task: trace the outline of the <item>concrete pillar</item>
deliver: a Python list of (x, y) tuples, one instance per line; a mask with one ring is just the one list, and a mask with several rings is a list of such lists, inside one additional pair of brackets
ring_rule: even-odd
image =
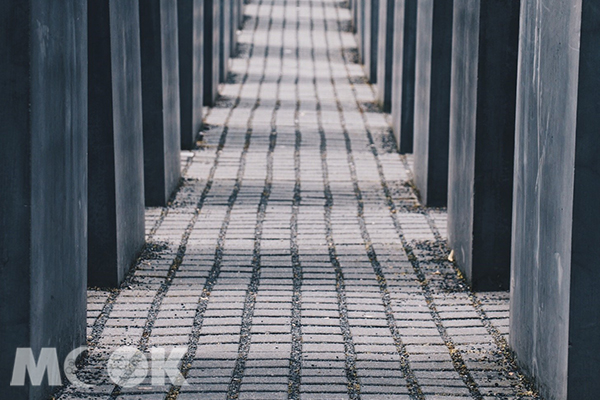
[(203, 104), (207, 106), (212, 106), (218, 95), (220, 59), (220, 25), (221, 15), (220, 17), (221, 8), (218, 0), (204, 0), (204, 83), (203, 88), (204, 92), (203, 99)]
[(364, 62), (365, 38), (365, 26), (366, 22), (365, 13), (365, 2), (370, 0), (356, 0), (356, 37), (358, 49), (358, 55), (359, 59), (358, 62)]
[(244, 6), (245, 4), (243, 0), (237, 0), (239, 4), (239, 10), (240, 10), (238, 14), (239, 17), (238, 22), (238, 28), (241, 29), (242, 29), (244, 24), (245, 18), (245, 12), (244, 14), (245, 8)]
[(145, 0), (140, 3), (141, 58), (142, 62), (142, 86), (144, 145), (144, 162), (145, 200), (147, 206), (164, 206), (177, 186), (180, 178), (180, 114), (177, 12), (177, 0)]
[(365, 66), (365, 71), (367, 76), (371, 83), (377, 83), (378, 40), (379, 22), (379, 0), (365, 0), (365, 25), (364, 54), (363, 58)]
[(489, 0), (463, 0), (454, 2), (452, 57), (448, 207), (448, 229), (450, 246), (454, 250), (457, 263), (475, 290), (503, 290), (509, 287), (514, 136), (519, 13), (519, 1)]
[(231, 57), (235, 56), (237, 48), (237, 34), (239, 17), (238, 12), (239, 14), (239, 0), (231, 0), (231, 4), (230, 35), (230, 48), (229, 52)]
[(522, 3), (519, 72), (517, 92), (516, 139), (514, 185), (513, 238), (510, 321), (510, 344), (521, 366), (532, 375), (545, 399), (595, 399), (600, 391), (600, 270), (597, 263), (600, 258), (600, 209), (597, 204), (600, 191), (600, 137), (598, 133), (598, 116), (600, 112), (599, 48), (600, 44), (600, 9), (594, 0), (557, 0), (551, 3), (533, 0)]
[(0, 384), (3, 399), (47, 399), (61, 382), (59, 374), (50, 382), (46, 374), (40, 386), (32, 386), (26, 377), (24, 386), (10, 386), (17, 348), (31, 348), (37, 362), (42, 348), (56, 349), (59, 366), (71, 350), (86, 344), (87, 183), (87, 0), (62, 0), (0, 1), (0, 149), (0, 358)]
[(424, 205), (436, 207), (446, 206), (448, 189), (449, 127), (450, 111), (450, 88), (452, 40), (453, 0), (422, 0), (418, 2), (417, 23), (414, 127), (414, 171), (415, 183), (419, 191), (421, 201)]
[(89, 97), (89, 138), (88, 142), (89, 192), (88, 217), (88, 282), (89, 286), (116, 287), (121, 283), (144, 244), (144, 175), (139, 17), (138, 0), (88, 0), (88, 33), (89, 47), (88, 51), (89, 75), (88, 83)]
[(204, 0), (178, 0), (178, 22), (180, 97), (181, 113), (181, 148), (188, 150), (195, 147), (198, 135), (202, 128), (203, 76), (204, 51), (203, 47), (204, 27)]
[(394, 42), (394, 20), (395, 0), (379, 0), (378, 42), (377, 63), (377, 76), (376, 99), (383, 111), (387, 113), (391, 112), (392, 92), (393, 56)]
[(222, 83), (226, 81), (229, 69), (231, 34), (231, 14), (232, 0), (223, 0), (219, 2), (221, 10), (220, 13), (220, 29), (219, 34), (220, 38), (219, 57), (219, 82)]
[(356, 34), (356, 30), (358, 21), (358, 17), (357, 4), (358, 0), (351, 0), (350, 6), (351, 8), (351, 16), (352, 32)]
[(417, 0), (396, 0), (394, 13), (395, 23), (393, 61), (392, 94), (392, 126), (400, 154), (412, 153), (413, 149), (414, 109), (415, 48), (416, 44), (416, 28)]

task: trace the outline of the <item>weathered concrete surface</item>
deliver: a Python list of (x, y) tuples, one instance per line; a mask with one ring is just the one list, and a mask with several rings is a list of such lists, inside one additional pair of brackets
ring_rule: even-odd
[(204, 0), (178, 0), (178, 17), (179, 67), (181, 118), (181, 148), (188, 150), (194, 148), (199, 133), (202, 128), (203, 83), (204, 43)]
[(453, 0), (423, 0), (418, 3), (416, 50), (415, 95), (414, 128), (414, 171), (415, 183), (419, 192), (421, 201), (424, 205), (437, 207), (446, 206), (448, 189), (449, 126), (450, 112), (450, 90), (452, 39)]
[(142, 90), (144, 142), (144, 178), (146, 206), (164, 206), (178, 184), (180, 176), (180, 110), (177, 11), (177, 0), (144, 0), (140, 5), (141, 59), (142, 65)]
[(414, 114), (414, 95), (416, 31), (417, 5), (417, 0), (396, 0), (394, 14), (395, 21), (393, 61), (392, 94), (392, 126), (400, 154), (412, 153), (413, 149)]
[(231, 14), (232, 0), (219, 0), (220, 14), (220, 26), (219, 34), (220, 38), (219, 43), (219, 82), (222, 83), (226, 81), (229, 69), (230, 54), (231, 32)]
[(600, 33), (597, 28), (600, 17), (600, 10), (595, 2), (562, 0), (539, 7), (540, 1), (524, 2), (521, 14), (522, 27), (518, 87), (518, 106), (516, 130), (515, 205), (513, 216), (513, 236), (510, 343), (519, 361), (535, 378), (545, 399), (593, 399), (600, 391), (600, 301), (598, 294), (600, 275), (597, 265), (600, 254), (600, 212), (598, 208), (599, 144), (597, 117), (600, 110), (600, 82), (598, 77)]
[(509, 288), (514, 134), (519, 15), (519, 2), (498, 0), (467, 0), (454, 3), (452, 55), (448, 210), (448, 225), (450, 246), (455, 252), (457, 263), (475, 290), (495, 290)]
[(395, 0), (379, 0), (378, 42), (378, 50), (376, 99), (383, 111), (387, 113), (391, 112), (392, 94), (393, 56), (394, 44), (394, 18)]
[(365, 0), (365, 7), (364, 48), (364, 53), (363, 57), (366, 75), (372, 84), (377, 83), (378, 42), (379, 24), (379, 0)]
[(87, 73), (87, 2), (83, 0), (67, 2), (34, 0), (26, 2), (0, 2), (0, 175), (0, 334), (0, 391), (5, 399), (46, 399), (56, 387), (50, 387), (46, 375), (41, 386), (31, 386), (27, 377), (25, 386), (10, 386), (17, 347), (32, 347), (36, 361), (42, 347), (55, 347), (61, 363), (71, 350), (85, 344), (87, 248), (86, 244), (87, 186)]
[(218, 95), (219, 81), (220, 53), (220, 25), (221, 15), (220, 17), (221, 8), (217, 0), (204, 0), (204, 67), (203, 104), (207, 106), (212, 106)]
[(117, 1), (89, 1), (88, 39), (89, 89), (88, 190), (89, 198), (94, 200), (88, 203), (88, 282), (89, 286), (118, 287), (144, 244), (144, 181), (140, 46), (138, 0)]

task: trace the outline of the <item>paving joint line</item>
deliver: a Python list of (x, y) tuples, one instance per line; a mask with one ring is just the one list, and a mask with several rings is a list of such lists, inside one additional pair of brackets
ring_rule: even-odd
[[(283, 75), (283, 63), (286, 21), (285, 9), (288, 1), (284, 0), (284, 16), (283, 25), (281, 29), (282, 41), (280, 48), (280, 66), (279, 75), (277, 80), (276, 103), (271, 116), (271, 131), (269, 137), (269, 146), (267, 154), (267, 172), (263, 189), (258, 207), (253, 254), (251, 263), (252, 273), (245, 298), (242, 317), (238, 355), (229, 385), (226, 398), (230, 400), (238, 399), (251, 343), (251, 330), (257, 295), (259, 290), (261, 274), (261, 247), (263, 228), (273, 184), (273, 174), (274, 152), (277, 142), (277, 130), (276, 121), (277, 113), (281, 105), (280, 97), (281, 83)], [(265, 55), (265, 71), (270, 46), (267, 44)], [(268, 30), (271, 31), (272, 19)], [(266, 74), (263, 71), (263, 81)]]
[(313, 0), (310, 0), (311, 30), (311, 53), (313, 68), (313, 83), (316, 101), (316, 109), (317, 113), (318, 129), (320, 137), (320, 149), (322, 176), (324, 187), (325, 204), (324, 205), (324, 216), (326, 236), (330, 261), (334, 269), (336, 278), (336, 289), (340, 322), (340, 327), (344, 341), (345, 356), (345, 368), (346, 374), (348, 395), (351, 400), (360, 400), (361, 396), (361, 387), (356, 365), (356, 352), (348, 319), (348, 314), (344, 275), (338, 257), (335, 243), (333, 239), (333, 232), (331, 218), (333, 203), (333, 199), (331, 191), (327, 161), (327, 152), (326, 135), (323, 124), (322, 117), (322, 105), (318, 91), (315, 53)]
[[(299, 116), (301, 105), (299, 90), (300, 62), (300, 50), (299, 41), (300, 19), (296, 17), (296, 49), (295, 54), (296, 60), (295, 95), (296, 101), (294, 115), (295, 140), (294, 147), (294, 170), (295, 178), (292, 205), (292, 214), (290, 222), (290, 245), (293, 279), (293, 285), (291, 323), (292, 344), (291, 348), (288, 384), (288, 400), (300, 400), (302, 361), (302, 333), (301, 320), (303, 271), (299, 256), (298, 237), (298, 227), (299, 211), (302, 199), (301, 194), (301, 165), (300, 150), (302, 142), (302, 136), (299, 121)], [(296, 6), (300, 8), (300, 0), (296, 0)]]

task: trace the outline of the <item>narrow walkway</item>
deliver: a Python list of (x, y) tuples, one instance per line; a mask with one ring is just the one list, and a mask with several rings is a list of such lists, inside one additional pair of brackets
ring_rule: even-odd
[[(536, 399), (506, 347), (508, 324), (508, 294), (470, 294), (447, 258), (444, 210), (426, 210), (419, 205), (410, 184), (410, 159), (396, 154), (386, 121), (373, 102), (373, 94), (356, 59), (355, 41), (349, 29), (350, 10), (337, 0), (254, 0), (246, 7), (247, 19), (240, 37), (240, 55), (233, 60), (231, 77), (218, 104), (206, 118), (210, 128), (200, 149), (183, 155), (184, 183), (168, 208), (147, 210), (147, 233), (149, 245), (126, 284), (118, 291), (89, 290), (89, 354), (81, 367), (80, 380), (96, 385), (91, 389), (64, 388), (60, 399), (361, 399)], [(117, 347), (131, 345), (148, 354), (153, 347), (184, 348), (181, 370), (189, 385), (151, 385), (150, 377), (135, 387), (114, 386), (106, 372), (106, 360)]]

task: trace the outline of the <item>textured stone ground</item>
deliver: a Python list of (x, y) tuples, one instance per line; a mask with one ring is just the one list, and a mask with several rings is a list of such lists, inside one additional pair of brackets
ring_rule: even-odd
[[(247, 19), (240, 37), (240, 53), (232, 62), (232, 74), (217, 107), (210, 111), (205, 139), (199, 149), (183, 155), (184, 184), (168, 208), (147, 210), (148, 246), (125, 285), (116, 291), (89, 290), (89, 355), (80, 366), (80, 379), (95, 385), (92, 389), (63, 388), (60, 399), (400, 399), (530, 399), (536, 397), (506, 349), (508, 318), (508, 293), (470, 293), (447, 258), (444, 210), (422, 209), (410, 184), (410, 159), (395, 154), (387, 121), (373, 103), (373, 93), (356, 58), (355, 41), (349, 30), (349, 9), (337, 0), (253, 0), (246, 8)], [(148, 354), (152, 347), (183, 347), (186, 352), (180, 368), (189, 385), (150, 386), (149, 379), (134, 387), (115, 386), (106, 375), (106, 360), (116, 347), (129, 344)]]

